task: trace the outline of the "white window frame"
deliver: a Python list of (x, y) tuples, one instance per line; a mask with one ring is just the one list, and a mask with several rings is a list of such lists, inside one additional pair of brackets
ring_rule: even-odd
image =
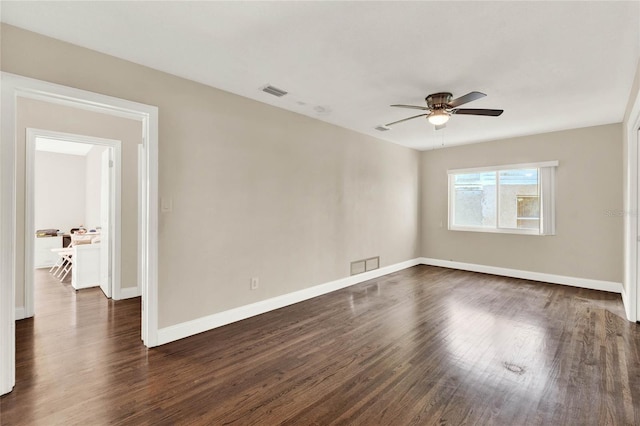
[[(545, 162), (514, 164), (474, 168), (448, 170), (448, 229), (452, 231), (463, 231), (531, 235), (543, 236), (548, 235), (555, 235), (555, 175), (559, 161), (547, 161)], [(500, 201), (499, 190), (499, 172), (505, 170), (516, 170), (519, 169), (538, 169), (538, 185), (540, 201), (540, 229), (530, 229), (504, 228), (499, 226)], [(454, 224), (454, 215), (455, 209), (454, 180), (455, 176), (460, 174), (496, 172), (496, 222), (495, 227), (462, 226)]]

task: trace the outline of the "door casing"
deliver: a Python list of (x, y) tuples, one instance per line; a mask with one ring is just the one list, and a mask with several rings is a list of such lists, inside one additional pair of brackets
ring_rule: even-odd
[(142, 143), (144, 151), (145, 174), (139, 184), (142, 190), (139, 194), (139, 203), (143, 204), (145, 215), (138, 218), (142, 225), (138, 231), (140, 244), (139, 251), (138, 276), (142, 277), (141, 289), (143, 310), (142, 315), (141, 338), (147, 347), (157, 346), (158, 318), (158, 151), (158, 111), (157, 107), (4, 72), (0, 72), (0, 106), (2, 114), (0, 157), (0, 186), (2, 190), (0, 197), (0, 395), (10, 392), (15, 384), (15, 283), (17, 235), (15, 231), (17, 215), (16, 210), (17, 177), (16, 172), (17, 135), (16, 131), (17, 99), (22, 97), (138, 120), (142, 125)]

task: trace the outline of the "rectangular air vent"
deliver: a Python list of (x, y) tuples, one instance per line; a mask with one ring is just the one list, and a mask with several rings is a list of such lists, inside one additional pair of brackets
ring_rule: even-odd
[(269, 94), (279, 97), (281, 97), (287, 94), (288, 92), (270, 85), (264, 86), (261, 90)]
[(351, 262), (351, 266), (350, 271), (351, 275), (354, 275), (362, 273), (366, 271), (366, 267), (365, 262), (364, 260), (361, 260), (357, 261)]
[(380, 267), (380, 260), (379, 256), (370, 258), (351, 262), (350, 267), (350, 271), (351, 275), (355, 275), (377, 269)]
[(377, 257), (370, 258), (365, 260), (365, 271), (367, 271), (374, 270), (379, 268), (379, 256)]
[(375, 129), (379, 131), (386, 131), (391, 130), (391, 128), (383, 125), (378, 125), (380, 126), (376, 126)]

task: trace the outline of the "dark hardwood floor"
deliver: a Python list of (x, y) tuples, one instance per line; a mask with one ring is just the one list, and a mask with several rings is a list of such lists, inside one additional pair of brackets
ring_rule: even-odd
[(640, 326), (625, 320), (620, 295), (420, 265), (409, 269), (147, 351), (140, 341), (140, 300), (108, 301), (97, 288), (75, 292), (68, 284), (60, 283), (39, 270), (36, 291), (36, 318), (17, 322), (17, 383), (13, 392), (0, 399), (0, 424), (5, 425), (97, 425), (105, 424), (264, 425), (411, 425), (415, 424), (566, 425), (640, 425)]

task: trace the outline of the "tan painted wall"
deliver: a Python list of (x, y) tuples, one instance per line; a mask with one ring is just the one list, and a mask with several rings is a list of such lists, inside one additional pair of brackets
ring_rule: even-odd
[[(379, 255), (383, 266), (415, 258), (419, 252), (418, 182), (420, 153), (151, 69), (9, 26), (2, 25), (2, 70), (13, 73), (153, 105), (159, 106), (159, 196), (173, 199), (173, 213), (161, 213), (159, 235), (159, 326), (164, 327), (348, 276), (351, 261)], [(260, 277), (260, 289), (249, 291), (250, 277)]]
[(56, 229), (67, 231), (85, 222), (86, 212), (86, 189), (85, 180), (87, 169), (85, 156), (73, 155), (41, 151), (36, 151), (34, 158), (34, 175), (33, 179), (34, 197), (34, 229)]
[[(422, 256), (432, 258), (599, 280), (622, 282), (622, 243), (623, 239), (622, 194), (622, 124), (613, 124), (434, 150), (422, 152), (421, 200), (422, 206)], [(453, 169), (536, 162), (558, 160), (560, 164), (557, 171), (556, 226), (557, 236), (534, 236), (454, 231), (447, 231), (447, 169)]]
[[(19, 98), (17, 106), (17, 136), (18, 134), (16, 173), (17, 190), (16, 194), (17, 222), (16, 235), (24, 236), (25, 174), (26, 129), (31, 128), (113, 139), (122, 141), (122, 193), (121, 205), (122, 209), (121, 238), (122, 243), (121, 274), (121, 287), (135, 287), (137, 283), (137, 146), (142, 140), (142, 127), (140, 122), (133, 120), (96, 113), (25, 98)], [(24, 283), (24, 239), (18, 237), (16, 255), (17, 260), (16, 279), (18, 283)], [(24, 285), (16, 288), (16, 306), (23, 306), (24, 296)], [(59, 188), (62, 192), (65, 188)]]

